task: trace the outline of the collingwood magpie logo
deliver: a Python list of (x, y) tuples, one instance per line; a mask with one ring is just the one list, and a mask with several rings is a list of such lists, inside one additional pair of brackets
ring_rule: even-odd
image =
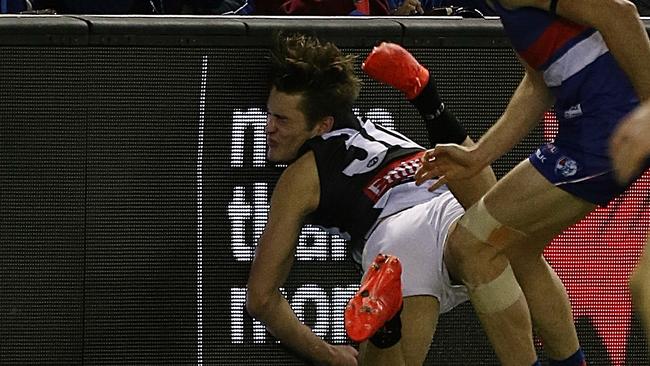
[(379, 161), (379, 158), (377, 157), (373, 157), (367, 164), (366, 166), (369, 168), (371, 168), (375, 166)]

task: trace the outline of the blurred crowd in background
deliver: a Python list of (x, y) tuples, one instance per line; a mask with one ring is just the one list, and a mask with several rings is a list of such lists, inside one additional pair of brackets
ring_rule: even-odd
[[(472, 0), (114, 0), (110, 1), (100, 0), (0, 0), (0, 13), (91, 14), (156, 14), (223, 15), (317, 15), (326, 16), (349, 15), (393, 15), (397, 16), (420, 15), (459, 15), (465, 17), (473, 17), (493, 14), (482, 14), (474, 12), (471, 5)], [(650, 0), (633, 0), (642, 16), (650, 14)]]
[(452, 4), (457, 7), (465, 6), (470, 0), (286, 0), (114, 0), (110, 1), (96, 0), (0, 0), (1, 9), (0, 13), (45, 13), (68, 14), (161, 14), (220, 15), (320, 15), (325, 16), (348, 15), (409, 15), (424, 14), (432, 12), (434, 8), (442, 8)]
[[(0, 0), (0, 13), (88, 14), (157, 14), (224, 15), (317, 15), (326, 16), (349, 15), (393, 15), (397, 16), (420, 15), (460, 15), (466, 17), (481, 16), (472, 10), (471, 0), (113, 0), (109, 1), (101, 0)], [(650, 0), (634, 0), (641, 15), (650, 15)], [(454, 7), (454, 13), (449, 9)]]

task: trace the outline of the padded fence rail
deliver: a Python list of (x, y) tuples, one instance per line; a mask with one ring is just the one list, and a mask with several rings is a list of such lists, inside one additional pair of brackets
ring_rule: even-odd
[[(268, 47), (276, 30), (300, 30), (336, 42), (344, 51), (359, 55), (356, 66), (379, 40), (402, 42), (436, 77), (444, 100), (476, 139), (500, 116), (523, 73), (496, 20), (444, 18), (272, 18), (41, 16), (1, 16), (0, 29), (0, 364), (111, 364), (302, 365), (244, 311), (246, 281), (256, 241), (266, 221), (270, 195), (280, 170), (265, 161), (264, 131)], [(649, 225), (650, 176), (646, 175), (628, 192), (559, 236), (545, 254), (565, 283), (572, 302), (577, 328), (590, 365), (648, 365), (647, 347), (627, 290), (627, 279), (639, 256)], [(309, 226), (302, 231), (293, 272), (282, 290), (299, 316), (330, 343), (346, 343), (342, 309), (360, 281), (349, 259), (344, 241)], [(498, 365), (469, 303), (442, 316), (427, 363), (439, 365)], [(355, 113), (396, 128), (426, 146), (426, 134), (415, 111), (399, 93), (364, 76), (359, 69), (364, 84)], [(558, 130), (550, 112), (537, 129), (493, 166), (500, 177)]]

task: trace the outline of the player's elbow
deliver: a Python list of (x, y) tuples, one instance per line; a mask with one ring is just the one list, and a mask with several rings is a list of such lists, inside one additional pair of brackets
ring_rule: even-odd
[[(609, 0), (602, 5), (604, 9), (600, 12), (601, 16), (597, 25), (595, 26), (601, 31), (609, 26), (616, 28), (618, 28), (618, 24), (623, 20), (630, 20), (638, 18), (639, 14), (635, 4), (631, 1), (627, 0)], [(615, 13), (615, 17), (611, 15)]]
[(260, 320), (264, 319), (265, 312), (268, 311), (269, 305), (271, 302), (271, 295), (260, 290), (253, 286), (249, 284), (247, 293), (246, 302), (246, 309), (249, 314), (253, 317)]
[(617, 12), (613, 14), (619, 14), (623, 16), (630, 17), (638, 17), (638, 11), (635, 4), (631, 1), (627, 0), (613, 0), (613, 9)]

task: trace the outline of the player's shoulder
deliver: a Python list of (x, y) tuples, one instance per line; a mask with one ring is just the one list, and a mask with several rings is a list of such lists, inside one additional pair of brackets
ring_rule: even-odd
[(285, 170), (284, 170), (282, 175), (295, 175), (298, 173), (302, 174), (316, 166), (315, 159), (315, 152), (311, 149), (305, 149), (303, 153), (295, 160), (289, 164)]
[(281, 175), (276, 185), (273, 196), (277, 196), (280, 200), (286, 199), (292, 202), (292, 205), (304, 212), (306, 214), (313, 211), (318, 205), (320, 193), (320, 183), (314, 155), (313, 151), (308, 151), (303, 154), (286, 168)]

